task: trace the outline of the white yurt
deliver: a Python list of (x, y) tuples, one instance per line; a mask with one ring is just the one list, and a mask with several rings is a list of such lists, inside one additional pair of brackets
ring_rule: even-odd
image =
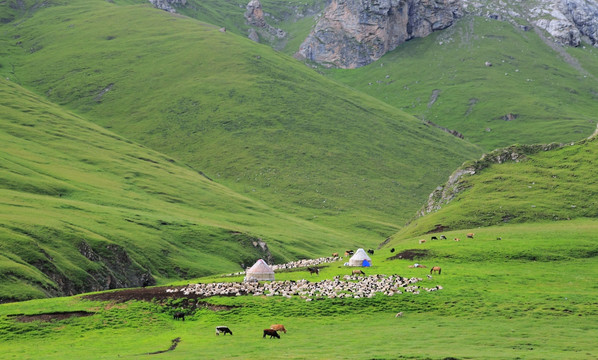
[(263, 259), (259, 259), (252, 267), (246, 270), (246, 275), (244, 281), (271, 281), (275, 280), (275, 276), (274, 272), (267, 264)]
[(366, 260), (371, 264), (371, 259), (367, 254), (364, 249), (360, 248), (355, 252), (355, 253), (349, 260), (349, 266), (361, 266), (363, 265), (363, 261)]

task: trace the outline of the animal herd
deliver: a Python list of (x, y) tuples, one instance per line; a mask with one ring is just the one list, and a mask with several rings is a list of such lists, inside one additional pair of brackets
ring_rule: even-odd
[[(434, 235), (430, 237), (430, 240), (447, 240), (447, 237), (444, 235), (436, 236)], [(470, 239), (474, 239), (475, 234), (473, 233), (468, 233), (467, 232), (466, 237)], [(427, 240), (425, 239), (421, 239), (417, 241), (421, 244), (426, 243)], [(456, 237), (452, 240), (456, 241), (460, 241), (461, 239), (457, 237)], [(500, 237), (495, 238), (498, 240), (502, 240), (502, 238)], [(391, 252), (394, 252), (393, 249), (391, 249)]]
[[(266, 336), (270, 336), (270, 339), (275, 338), (281, 339), (278, 332), (284, 332), (286, 335), (287, 331), (283, 324), (273, 324), (267, 329), (263, 329), (263, 338), (266, 338)], [(227, 334), (233, 335), (233, 333), (228, 326), (217, 326), (215, 329), (215, 334), (218, 335), (223, 334), (224, 337)]]

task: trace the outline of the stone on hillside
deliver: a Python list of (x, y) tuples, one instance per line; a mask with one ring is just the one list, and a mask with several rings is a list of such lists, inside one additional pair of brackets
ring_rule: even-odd
[(335, 66), (343, 68), (354, 68), (366, 65), (378, 59), (387, 52), (392, 50), (404, 42), (415, 37), (425, 37), (434, 31), (444, 29), (453, 24), (456, 18), (462, 15), (460, 0), (408, 0), (404, 1), (392, 0), (367, 1), (359, 0), (331, 0), (314, 29), (303, 43), (296, 54), (297, 58), (310, 60), (329, 66)]

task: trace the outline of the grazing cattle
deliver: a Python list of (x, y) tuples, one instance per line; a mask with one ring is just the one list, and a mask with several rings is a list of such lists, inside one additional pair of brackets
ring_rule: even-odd
[(437, 240), (439, 239), (435, 236), (433, 236), (432, 235), (431, 240)]
[(332, 253), (332, 257), (339, 257), (339, 253)]
[(271, 340), (274, 336), (275, 337), (279, 339), (280, 339), (280, 335), (278, 334), (276, 330), (270, 329), (264, 329), (263, 332), (263, 338), (264, 338), (269, 335)]
[(180, 320), (184, 321), (185, 319), (185, 314), (181, 312), (175, 312), (173, 315), (173, 319), (176, 320)]
[(475, 233), (474, 235), (474, 233), (469, 233), (465, 235), (468, 237), (466, 238), (474, 238)]
[(395, 248), (391, 248), (390, 251), (392, 253), (396, 252), (395, 251)]
[(458, 238), (454, 238), (454, 241), (460, 241), (460, 239)]
[(373, 255), (374, 254), (374, 250), (372, 249), (368, 249), (367, 252), (368, 253), (371, 255)]
[(320, 272), (319, 268), (315, 267), (307, 267), (307, 271), (309, 271), (312, 276), (315, 272), (316, 275), (319, 275), (319, 270)]
[(442, 235), (441, 234), (440, 239), (445, 240), (448, 238), (444, 235)]
[(216, 335), (220, 335), (218, 334), (223, 333), (225, 336), (228, 332), (228, 334), (233, 335), (232, 331), (226, 326), (217, 326), (216, 329)]
[(441, 272), (441, 268), (439, 266), (435, 266), (430, 270), (430, 274), (435, 273), (433, 272), (437, 272), (440, 276)]
[(502, 237), (497, 237), (496, 240), (502, 240)]
[(358, 274), (366, 275), (365, 272), (361, 271), (363, 270), (357, 269), (359, 270), (353, 270), (352, 273), (354, 275), (360, 275)]
[(394, 316), (397, 317), (402, 317), (403, 316), (403, 312), (399, 312)]
[(354, 254), (354, 251), (352, 250), (348, 250), (345, 252), (345, 256), (349, 256)]
[(420, 239), (419, 242), (419, 244), (422, 244), (426, 242), (426, 240), (424, 239)]
[(274, 324), (270, 326), (270, 329), (277, 331), (283, 331), (286, 335), (287, 331), (284, 326), (285, 325), (279, 324)]

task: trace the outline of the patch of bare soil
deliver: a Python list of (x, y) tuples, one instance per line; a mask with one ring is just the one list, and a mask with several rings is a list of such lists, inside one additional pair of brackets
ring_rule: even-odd
[(429, 250), (425, 249), (408, 249), (386, 259), (391, 260), (403, 259), (412, 260), (416, 258), (421, 259), (426, 257), (429, 256)]
[(73, 311), (71, 312), (58, 312), (48, 313), (29, 315), (19, 314), (9, 315), (10, 317), (14, 317), (17, 321), (26, 323), (36, 321), (46, 322), (64, 320), (73, 317), (81, 317), (90, 316), (95, 314), (94, 312), (80, 311)]
[(181, 292), (174, 292), (172, 293), (166, 292), (166, 289), (179, 289), (185, 286), (180, 286), (178, 287), (151, 287), (127, 289), (105, 292), (83, 296), (84, 299), (99, 301), (125, 302), (133, 300), (150, 301), (157, 300), (155, 301), (180, 298), (199, 298), (199, 296), (193, 294), (185, 295)]
[[(141, 301), (163, 303), (169, 300), (183, 298), (188, 300), (195, 299), (195, 300), (204, 298), (194, 293), (186, 295), (181, 291), (171, 292), (167, 292), (166, 289), (180, 289), (187, 286), (179, 286), (177, 287), (154, 287), (127, 289), (119, 290), (88, 295), (83, 296), (84, 299), (99, 301), (109, 301), (119, 303), (130, 301)], [(201, 301), (185, 301), (177, 306), (187, 308), (206, 308), (213, 311), (222, 311), (231, 310), (235, 306), (219, 305), (215, 305)]]
[(166, 352), (175, 350), (175, 349), (180, 341), (182, 340), (180, 339), (182, 338), (178, 337), (174, 339), (173, 338), (171, 346), (168, 348), (170, 349), (158, 351), (147, 353), (147, 355), (151, 355), (164, 353)]

